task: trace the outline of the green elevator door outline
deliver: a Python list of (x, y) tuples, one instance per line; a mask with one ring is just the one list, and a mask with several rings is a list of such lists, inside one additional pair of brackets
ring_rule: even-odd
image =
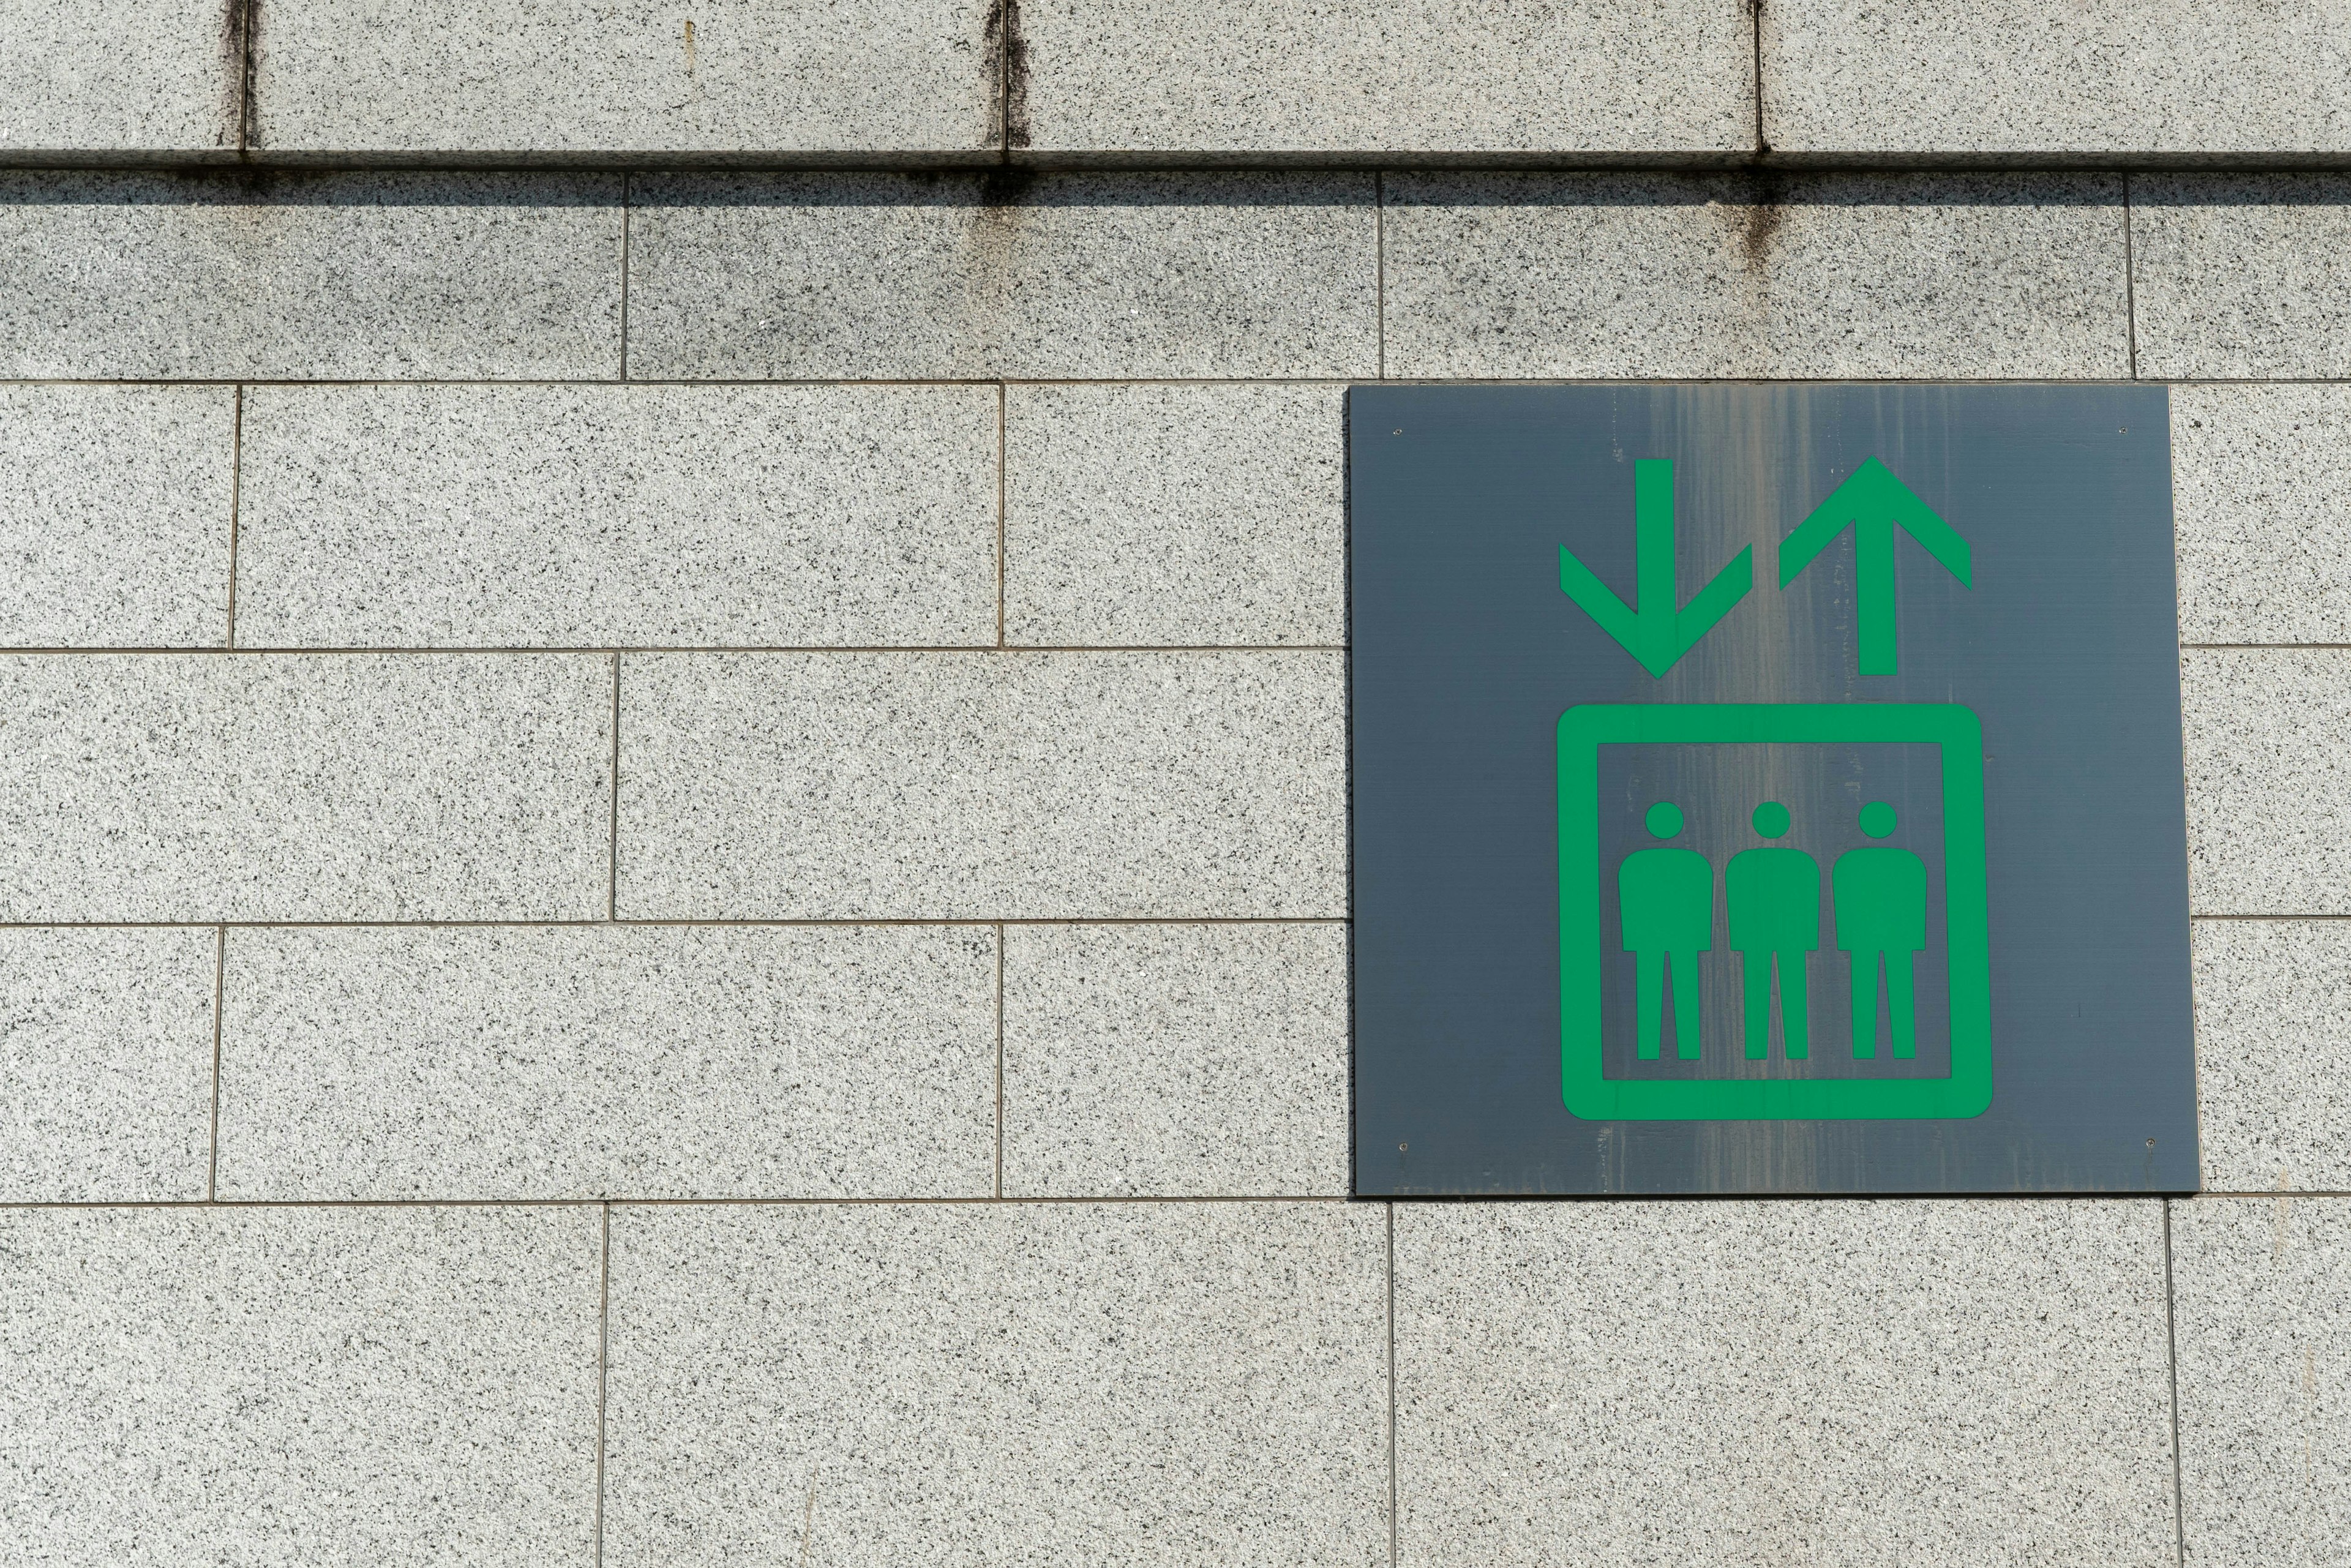
[[(1557, 727), (1562, 1095), (1568, 1111), (1586, 1120), (1687, 1121), (1968, 1118), (1988, 1110), (1992, 1094), (1981, 730), (1976, 716), (1963, 706), (1939, 704), (1858, 703), (1851, 704), (1614, 704), (1580, 706), (1562, 714)], [(1842, 743), (1929, 743), (1939, 747), (1943, 774), (1945, 919), (1948, 940), (1950, 1071), (1949, 1078), (1864, 1079), (1624, 1080), (1604, 1077), (1602, 983), (1604, 955), (1598, 791), (1600, 747), (1610, 744)]]

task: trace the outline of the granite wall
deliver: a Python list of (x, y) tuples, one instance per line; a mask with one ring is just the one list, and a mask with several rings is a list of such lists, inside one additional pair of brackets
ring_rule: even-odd
[[(640, 0), (97, 0), (10, 8), (0, 46), (0, 1561), (69, 1564), (1397, 1564), (2351, 1563), (2351, 12), (2330, 0), (1936, 4), (1736, 0), (852, 0), (654, 5)], [(1426, 1204), (1349, 1201), (1343, 388), (1395, 378), (2155, 380), (2172, 391), (2204, 1183), (2194, 1199)]]

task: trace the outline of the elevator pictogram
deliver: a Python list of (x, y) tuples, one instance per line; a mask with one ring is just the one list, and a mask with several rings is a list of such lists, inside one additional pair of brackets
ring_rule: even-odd
[[(1579, 706), (1559, 720), (1562, 1100), (1579, 1116), (1638, 1119), (1951, 1117), (1980, 1113), (1991, 1094), (1987, 1018), (1980, 726), (1963, 706), (1875, 702), (1868, 677), (1898, 670), (1895, 532), (1907, 534), (1961, 586), (1972, 586), (1970, 543), (1873, 455), (1795, 526), (1778, 549), (1782, 590), (1849, 528), (1856, 544), (1857, 691), (1850, 703), (1787, 705), (1645, 704)], [(1562, 590), (1659, 682), (1750, 593), (1752, 549), (1740, 550), (1684, 608), (1676, 606), (1675, 464), (1639, 458), (1635, 474), (1637, 605), (1626, 606), (1564, 545), (1558, 551)], [(1918, 1070), (1921, 1002), (1927, 1014), (1929, 1068)]]

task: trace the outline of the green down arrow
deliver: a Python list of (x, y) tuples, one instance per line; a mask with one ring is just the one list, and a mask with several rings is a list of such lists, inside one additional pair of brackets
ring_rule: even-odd
[(1677, 612), (1673, 465), (1671, 460), (1635, 460), (1635, 582), (1637, 609), (1628, 607), (1564, 546), (1561, 549), (1561, 585), (1564, 592), (1655, 677), (1661, 677), (1751, 589), (1751, 547), (1745, 548), (1684, 607)]
[(1861, 675), (1896, 674), (1897, 653), (1894, 533), (1897, 525), (1966, 587), (1971, 588), (1970, 544), (1873, 455), (1825, 498), (1782, 543), (1780, 553), (1780, 584), (1782, 590), (1851, 522), (1855, 532), (1855, 589)]

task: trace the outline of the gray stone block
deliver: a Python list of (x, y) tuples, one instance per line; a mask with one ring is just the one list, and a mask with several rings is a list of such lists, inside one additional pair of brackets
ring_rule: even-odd
[(1346, 1195), (1350, 1186), (1348, 939), (1344, 925), (1208, 925), (1006, 927), (1003, 1109), (1005, 1193), (1018, 1197), (1185, 1197)]
[(997, 943), (987, 927), (627, 927), (608, 925), (535, 928), (237, 929), (227, 945), (218, 1178), (223, 1197), (258, 1200), (959, 1197), (987, 1197), (994, 1190), (997, 1054)]
[(1343, 656), (1320, 652), (1202, 653), (653, 654), (623, 661), (618, 912), (629, 918), (963, 919), (1343, 915), (1346, 911), (1346, 801)]
[(2182, 692), (2191, 908), (2199, 915), (2351, 915), (2351, 652), (2337, 650), (2190, 650), (2182, 658)]
[(875, 174), (651, 175), (638, 178), (631, 242), (630, 369), (648, 379), (850, 379), (1293, 377), (1373, 375), (1377, 366), (1377, 242), (1370, 174), (1128, 173), (1037, 175), (1009, 170), (988, 177)]
[(1892, 1201), (1396, 1205), (1394, 1245), (1399, 1561), (1441, 1567), (1534, 1562), (1672, 1565), (1809, 1563), (2170, 1564), (2175, 1550), (2163, 1242), (2158, 1202)]
[(488, 1568), (589, 1562), (595, 1516), (600, 1220), (596, 1209), (193, 1208), (0, 1211), (0, 1362), (9, 1368), (9, 1397), (0, 1404), (0, 1494), (8, 1498), (8, 1556), (68, 1568), (127, 1568), (223, 1561), (274, 1568), (415, 1568), (459, 1562)]
[(989, 387), (258, 387), (247, 395), (240, 513), (238, 642), (241, 646), (985, 645), (997, 641), (998, 398)]
[(0, 375), (23, 378), (235, 379), (615, 378), (620, 372), (622, 183), (613, 175), (395, 173), (222, 176), (0, 172)]
[(256, 145), (272, 151), (636, 152), (986, 154), (993, 146), (998, 83), (985, 0), (852, 0), (819, 5), (714, 0), (685, 12), (645, 0), (536, 0), (484, 27), (478, 9), (462, 0), (421, 0), (392, 8), (361, 0), (314, 0), (299, 7), (264, 6), (256, 68)]
[(11, 5), (0, 35), (0, 155), (48, 152), (122, 155), (147, 152), (218, 153), (236, 148), (241, 99), (242, 41), (237, 8), (220, 0), (91, 0), (73, 5), (30, 4)]
[(208, 929), (0, 929), (0, 1203), (190, 1201), (206, 1197), (211, 1134), (216, 933)]
[(1328, 386), (1076, 385), (1008, 387), (1006, 399), (1005, 616), (1009, 643), (1066, 646), (1337, 643), (1345, 640), (1344, 388)]
[(1207, 1564), (1383, 1562), (1388, 1546), (1384, 1218), (1378, 1207), (1311, 1203), (616, 1208), (612, 1218), (603, 1560), (609, 1568), (695, 1568), (756, 1562), (878, 1564), (914, 1562)]
[(22, 922), (600, 918), (608, 901), (611, 669), (599, 655), (130, 655), (0, 656), (0, 707), (10, 735), (0, 763), (0, 920)]
[(2351, 1538), (2351, 1198), (2199, 1198), (2172, 1205), (2185, 1562), (2214, 1568), (2336, 1568)]
[(1386, 374), (1405, 377), (1628, 377), (2020, 378), (2124, 377), (2129, 373), (2121, 179), (2106, 175), (1844, 175), (1457, 174), (1428, 172), (1388, 176), (1384, 273)]
[(2186, 643), (2351, 643), (2351, 388), (2312, 385), (2186, 385), (2171, 389), (2174, 500), (2181, 638)]
[(2199, 1139), (2204, 1184), (2214, 1190), (2351, 1189), (2351, 932), (2335, 921), (2226, 921), (2196, 922), (2194, 938)]
[(2346, 289), (2342, 257), (2351, 247), (2351, 175), (2314, 173), (2259, 175), (2138, 175), (2132, 180), (2131, 199), (2138, 375), (2149, 378), (2351, 377), (2351, 289)]
[(1396, 152), (1426, 154), (1743, 152), (1754, 147), (1754, 61), (1746, 0), (1674, 5), (1654, 0), (1540, 0), (1500, 6), (1479, 0), (1343, 0), (1311, 6), (1271, 6), (1234, 0), (1173, 5), (1151, 0), (1025, 0), (1019, 9), (1028, 75), (1015, 139), (1040, 152), (1240, 156), (1261, 153)]
[(15, 647), (118, 646), (222, 646), (227, 636), (235, 392), (228, 388), (21, 385), (0, 387), (0, 466), (8, 476), (0, 501), (0, 642)]
[(1781, 153), (2158, 153), (2177, 155), (2351, 151), (2351, 104), (2341, 87), (2351, 76), (2351, 15), (2338, 6), (2252, 0), (2103, 0), (2094, 5), (2049, 5), (2022, 0), (1885, 5), (1867, 0), (1774, 0), (1761, 10), (1765, 138)]

